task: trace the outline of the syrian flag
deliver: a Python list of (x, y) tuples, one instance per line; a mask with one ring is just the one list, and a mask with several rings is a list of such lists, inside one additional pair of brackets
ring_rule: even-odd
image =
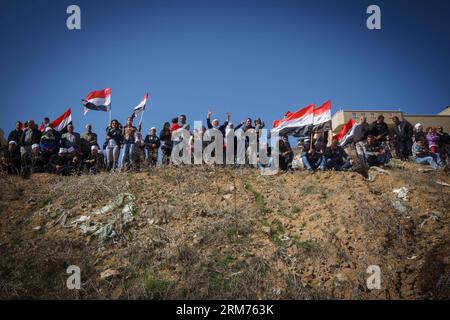
[(82, 99), (82, 103), (84, 106), (84, 114), (85, 114), (90, 110), (98, 111), (102, 111), (106, 112), (110, 111), (111, 103), (111, 89), (109, 88), (105, 88), (107, 89), (90, 92), (83, 101)]
[(137, 117), (138, 113), (145, 110), (146, 105), (148, 98), (148, 93), (146, 93), (146, 94), (141, 102), (134, 108), (132, 116), (131, 116), (132, 118)]
[(72, 108), (69, 108), (59, 117), (49, 124), (49, 127), (53, 128), (56, 131), (60, 132), (64, 130), (67, 126), (68, 124), (72, 122), (71, 109)]
[(322, 132), (330, 130), (331, 126), (331, 101), (329, 100), (319, 107), (315, 109), (314, 110), (314, 116), (313, 125), (315, 129), (316, 127), (316, 132), (322, 131)]
[(353, 141), (353, 139), (354, 131), (357, 126), (357, 125), (354, 119), (350, 119), (341, 129), (340, 133), (335, 135), (332, 139), (337, 139), (340, 143), (340, 147), (344, 147)]
[(304, 131), (311, 127), (313, 125), (314, 117), (314, 104), (310, 105), (295, 112), (296, 113), (287, 112), (284, 119), (276, 120), (273, 123), (273, 129), (271, 130), (272, 134), (277, 132), (281, 136), (287, 134), (291, 134), (297, 137), (304, 136)]

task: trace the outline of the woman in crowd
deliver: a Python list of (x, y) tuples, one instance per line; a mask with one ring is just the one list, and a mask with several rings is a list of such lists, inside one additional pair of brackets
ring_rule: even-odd
[(120, 128), (120, 123), (116, 120), (112, 120), (110, 125), (107, 129), (106, 140), (105, 138), (106, 149), (105, 147), (107, 162), (107, 171), (118, 169), (118, 164), (120, 149), (122, 142), (122, 131)]
[(428, 142), (428, 146), (431, 153), (436, 154), (440, 153), (439, 152), (438, 148), (439, 144), (439, 137), (436, 132), (436, 128), (430, 127), (428, 128), (427, 129), (427, 133), (426, 138)]
[(162, 164), (167, 166), (170, 162), (171, 153), (172, 149), (171, 132), (171, 128), (169, 122), (165, 122), (163, 128), (160, 133), (160, 139), (162, 146)]

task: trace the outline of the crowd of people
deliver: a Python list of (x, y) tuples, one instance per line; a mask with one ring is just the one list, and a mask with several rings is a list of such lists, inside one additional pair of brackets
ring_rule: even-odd
[[(134, 126), (132, 117), (128, 118), (124, 126), (117, 120), (112, 120), (106, 129), (104, 145), (99, 144), (97, 135), (89, 123), (82, 134), (76, 132), (73, 124), (69, 123), (62, 133), (52, 129), (49, 119), (45, 117), (40, 129), (32, 119), (24, 123), (17, 121), (15, 128), (8, 135), (7, 145), (2, 147), (1, 167), (3, 172), (25, 175), (32, 173), (45, 172), (67, 175), (87, 173), (93, 174), (103, 171), (111, 171), (138, 170), (147, 166), (170, 165), (173, 147), (183, 138), (173, 139), (173, 133), (179, 129), (186, 129), (190, 135), (188, 144), (190, 149), (194, 149), (194, 136), (199, 134), (203, 137), (207, 129), (215, 128), (225, 137), (232, 131), (242, 129), (245, 133), (250, 130), (256, 134), (259, 151), (261, 129), (265, 127), (264, 121), (259, 118), (254, 121), (249, 118), (235, 126), (230, 122), (230, 116), (228, 112), (222, 125), (218, 119), (211, 120), (211, 111), (206, 116), (207, 127), (202, 127), (202, 132), (191, 131), (185, 114), (174, 118), (169, 122), (165, 122), (158, 135), (156, 127), (152, 127), (144, 137), (141, 131), (141, 125)], [(310, 172), (329, 170), (341, 171), (351, 170), (360, 159), (369, 166), (383, 166), (393, 157), (406, 161), (429, 165), (437, 171), (448, 163), (450, 144), (449, 134), (444, 132), (442, 126), (425, 128), (419, 123), (413, 126), (408, 122), (397, 117), (392, 118), (393, 130), (390, 131), (381, 114), (375, 122), (368, 124), (366, 117), (361, 117), (353, 132), (351, 142), (348, 146), (355, 149), (357, 156), (356, 160), (350, 157), (336, 138), (328, 139), (328, 132), (313, 129), (311, 133), (299, 139), (300, 158), (304, 168)], [(288, 136), (284, 134), (279, 141), (279, 169), (284, 170), (292, 170), (294, 155)], [(258, 167), (268, 167), (267, 162), (262, 161), (257, 151), (256, 158)], [(266, 141), (262, 143), (270, 159), (271, 148)], [(202, 139), (202, 149), (209, 143)], [(234, 155), (238, 144), (234, 143)], [(249, 148), (247, 140), (244, 149)], [(161, 151), (161, 161), (159, 161), (159, 151)], [(227, 147), (225, 139), (224, 152)]]

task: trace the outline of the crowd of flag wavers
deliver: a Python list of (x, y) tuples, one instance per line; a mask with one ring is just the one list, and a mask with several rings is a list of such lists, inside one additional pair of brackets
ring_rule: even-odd
[[(1, 146), (1, 171), (25, 176), (34, 173), (45, 172), (63, 175), (94, 174), (104, 171), (112, 172), (144, 169), (148, 167), (163, 166), (183, 163), (240, 165), (267, 168), (276, 163), (279, 170), (286, 171), (293, 170), (294, 151), (289, 141), (289, 135), (298, 138), (298, 150), (303, 168), (311, 173), (328, 170), (342, 171), (354, 170), (356, 165), (383, 166), (393, 158), (431, 166), (438, 171), (449, 163), (450, 139), (442, 126), (425, 128), (419, 123), (413, 125), (396, 117), (392, 117), (393, 131), (389, 129), (382, 114), (370, 124), (364, 116), (359, 121), (351, 120), (343, 126), (341, 132), (328, 139), (331, 125), (331, 105), (330, 100), (317, 108), (312, 104), (293, 113), (287, 112), (282, 119), (274, 121), (271, 130), (266, 130), (264, 120), (248, 118), (234, 126), (227, 112), (225, 122), (220, 123), (219, 119), (211, 119), (211, 110), (206, 114), (206, 126), (193, 125), (192, 131), (186, 115), (180, 115), (163, 124), (159, 131), (153, 126), (146, 135), (142, 133), (142, 123), (134, 124), (137, 114), (144, 111), (148, 93), (142, 102), (133, 110), (133, 114), (122, 123), (115, 119), (111, 120), (105, 130), (105, 141), (101, 146), (90, 124), (86, 125), (82, 134), (75, 131), (70, 109), (52, 122), (47, 116), (39, 126), (32, 119), (25, 122), (17, 121), (14, 129), (8, 134), (7, 146)], [(85, 110), (110, 111), (110, 89), (90, 93), (83, 101)], [(356, 160), (348, 155), (347, 148), (352, 148), (356, 154)], [(211, 161), (207, 161), (201, 154), (207, 149)], [(200, 149), (200, 163), (194, 159)], [(216, 142), (214, 149), (207, 147)], [(276, 141), (270, 137), (277, 136)]]

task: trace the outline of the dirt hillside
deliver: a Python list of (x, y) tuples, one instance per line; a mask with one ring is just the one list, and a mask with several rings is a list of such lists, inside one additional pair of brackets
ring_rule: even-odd
[[(229, 299), (435, 299), (450, 298), (450, 235), (449, 212), (450, 178), (448, 174), (423, 171), (425, 167), (408, 164), (379, 171), (372, 169), (369, 180), (356, 173), (321, 172), (311, 175), (303, 171), (261, 177), (256, 169), (191, 166), (160, 168), (138, 173), (102, 174), (95, 176), (64, 177), (37, 173), (27, 180), (9, 176), (0, 176), (0, 298), (79, 299), (99, 298), (128, 299)], [(81, 290), (70, 290), (66, 287), (67, 269), (71, 264), (81, 268)], [(366, 286), (367, 268), (372, 265), (380, 266), (381, 274), (381, 288), (371, 290)]]

